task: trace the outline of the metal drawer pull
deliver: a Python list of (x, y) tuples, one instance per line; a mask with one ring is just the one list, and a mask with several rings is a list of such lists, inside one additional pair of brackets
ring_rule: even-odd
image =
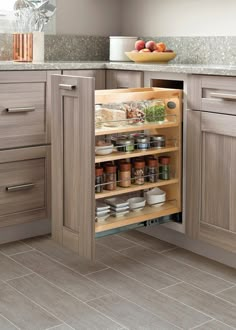
[(75, 90), (77, 86), (75, 85), (61, 84), (59, 84), (60, 89), (67, 90), (71, 90), (69, 91)]
[(21, 113), (32, 112), (36, 110), (35, 107), (18, 107), (14, 108), (8, 108), (5, 110), (9, 113)]
[(35, 185), (36, 184), (30, 183), (29, 184), (25, 184), (13, 186), (6, 187), (6, 191), (9, 192), (15, 192), (19, 191), (32, 189)]
[(236, 94), (219, 93), (211, 93), (210, 96), (216, 98), (236, 100)]

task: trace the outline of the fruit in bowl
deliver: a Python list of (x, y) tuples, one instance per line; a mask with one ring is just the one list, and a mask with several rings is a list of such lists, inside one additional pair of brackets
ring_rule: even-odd
[(135, 50), (139, 51), (145, 48), (145, 41), (141, 40), (137, 40), (139, 41), (136, 41), (135, 46)]
[(153, 41), (148, 41), (147, 43), (146, 41), (145, 48), (146, 48), (150, 50), (151, 51), (155, 51), (157, 48), (157, 46), (155, 42)]
[(156, 43), (155, 41), (151, 40), (150, 40), (146, 42), (143, 40), (137, 40), (135, 44), (135, 49), (131, 52), (136, 53), (158, 53), (173, 53), (173, 50), (167, 48), (166, 44), (162, 42)]

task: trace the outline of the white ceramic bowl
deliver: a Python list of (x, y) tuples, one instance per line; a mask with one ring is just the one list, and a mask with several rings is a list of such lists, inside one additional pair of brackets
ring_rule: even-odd
[(113, 145), (111, 144), (112, 145), (104, 146), (97, 146), (95, 147), (95, 151), (96, 155), (107, 155), (112, 153), (113, 151)]
[(145, 207), (146, 203), (146, 202), (145, 198), (139, 197), (136, 197), (128, 199), (128, 201), (127, 201), (129, 204), (130, 209), (134, 212), (140, 211)]
[(161, 206), (160, 203), (162, 203), (162, 206), (166, 199), (166, 192), (165, 192), (158, 188), (154, 188), (146, 193), (146, 197), (148, 205), (153, 205), (155, 204)]

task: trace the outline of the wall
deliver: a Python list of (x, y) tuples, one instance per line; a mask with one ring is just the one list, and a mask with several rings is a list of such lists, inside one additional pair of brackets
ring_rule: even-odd
[(235, 21), (236, 5), (236, 0), (227, 0), (225, 1), (219, 0), (147, 0), (122, 0), (122, 34), (126, 35), (151, 36), (227, 36), (236, 36), (236, 25)]
[(121, 32), (121, 4), (120, 0), (57, 0), (56, 34), (61, 34), (93, 35), (107, 36), (112, 35), (119, 35)]

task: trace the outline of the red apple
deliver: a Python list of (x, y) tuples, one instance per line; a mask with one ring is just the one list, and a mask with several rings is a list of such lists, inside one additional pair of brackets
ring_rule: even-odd
[(135, 48), (138, 52), (139, 51), (145, 48), (145, 42), (143, 40), (139, 40), (138, 41), (137, 40), (135, 44)]
[(153, 41), (148, 41), (147, 43), (146, 41), (145, 48), (147, 48), (151, 51), (157, 50), (156, 49), (156, 43)]
[(145, 48), (141, 50), (140, 49), (139, 53), (150, 53), (151, 52), (150, 49)]

